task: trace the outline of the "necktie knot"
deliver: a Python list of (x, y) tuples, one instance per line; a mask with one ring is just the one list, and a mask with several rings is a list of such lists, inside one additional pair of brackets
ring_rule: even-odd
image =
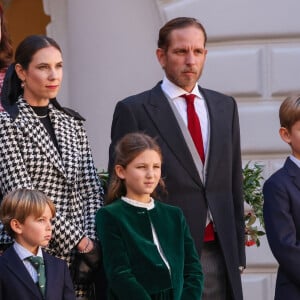
[(44, 264), (44, 262), (42, 257), (36, 256), (31, 256), (27, 258), (28, 262), (29, 260), (30, 262), (37, 271), (38, 271), (38, 270), (42, 264), (43, 266)]
[(187, 104), (190, 105), (188, 104), (193, 104), (195, 99), (195, 95), (193, 94), (185, 94), (180, 97), (186, 98), (185, 99)]

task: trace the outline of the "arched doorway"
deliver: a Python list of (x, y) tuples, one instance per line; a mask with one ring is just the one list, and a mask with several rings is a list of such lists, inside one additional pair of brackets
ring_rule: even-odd
[(31, 34), (46, 34), (46, 26), (51, 20), (49, 16), (44, 13), (43, 2), (42, 0), (0, 0), (0, 1), (4, 8), (5, 13), (5, 17), (8, 29), (12, 42), (14, 50), (21, 40), (23, 40), (27, 36)]

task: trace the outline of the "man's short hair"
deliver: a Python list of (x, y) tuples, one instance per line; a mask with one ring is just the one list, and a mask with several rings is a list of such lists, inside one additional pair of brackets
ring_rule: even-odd
[(279, 112), (280, 125), (290, 131), (291, 127), (298, 121), (300, 120), (300, 95), (292, 95), (288, 97), (282, 102), (282, 103), (280, 107)]
[(158, 44), (158, 48), (161, 48), (167, 51), (169, 46), (170, 42), (169, 38), (172, 31), (176, 29), (187, 28), (185, 27), (194, 26), (199, 29), (203, 32), (204, 38), (204, 46), (206, 45), (207, 37), (207, 35), (204, 27), (197, 19), (188, 17), (179, 17), (169, 21), (160, 29), (159, 34)]

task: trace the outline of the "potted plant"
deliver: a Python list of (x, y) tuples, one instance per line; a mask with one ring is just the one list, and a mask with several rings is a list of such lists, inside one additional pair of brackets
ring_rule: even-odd
[(263, 196), (261, 184), (263, 178), (262, 176), (263, 166), (256, 163), (250, 166), (250, 162), (248, 162), (243, 169), (243, 193), (245, 204), (245, 230), (246, 238), (245, 245), (248, 246), (256, 245), (257, 247), (260, 246), (260, 237), (266, 234), (264, 231), (260, 229), (262, 227), (264, 230), (263, 209)]

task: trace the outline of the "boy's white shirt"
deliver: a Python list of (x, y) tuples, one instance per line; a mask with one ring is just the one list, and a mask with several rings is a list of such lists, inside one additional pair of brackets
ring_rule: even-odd
[[(15, 241), (13, 245), (14, 249), (19, 257), (21, 259), (29, 273), (35, 283), (38, 281), (37, 272), (36, 270), (28, 260), (25, 259), (29, 257), (29, 256), (33, 256), (33, 253), (32, 253), (24, 247)], [(38, 249), (37, 255), (35, 255), (43, 258), (42, 250), (40, 246)]]
[(291, 154), (289, 157), (300, 169), (300, 160), (295, 157), (295, 156)]

